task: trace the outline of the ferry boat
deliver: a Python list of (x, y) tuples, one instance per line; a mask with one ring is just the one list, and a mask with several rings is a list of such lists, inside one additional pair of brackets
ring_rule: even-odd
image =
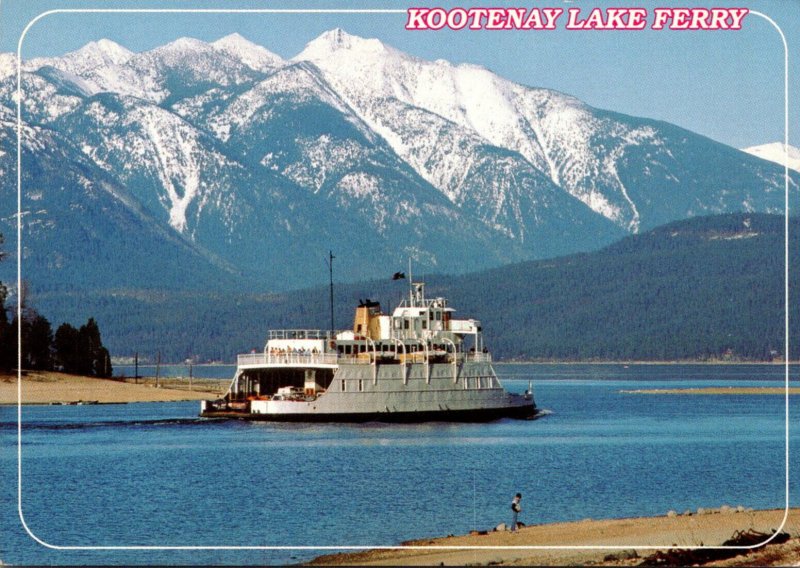
[(238, 355), (236, 372), (227, 393), (221, 399), (201, 402), (200, 416), (273, 421), (321, 422), (360, 422), (489, 421), (505, 417), (525, 419), (535, 417), (536, 411), (531, 386), (522, 395), (506, 392), (493, 369), (491, 355), (484, 344), (480, 322), (473, 319), (455, 319), (445, 298), (426, 299), (423, 282), (411, 283), (408, 298), (401, 301), (391, 315), (382, 313), (379, 302), (361, 301), (356, 309), (352, 330), (334, 332), (322, 330), (270, 330), (264, 352)]

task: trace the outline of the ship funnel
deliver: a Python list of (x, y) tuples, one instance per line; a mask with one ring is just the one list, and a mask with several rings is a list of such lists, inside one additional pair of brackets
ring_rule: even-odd
[(366, 300), (360, 300), (355, 312), (353, 327), (353, 332), (356, 337), (368, 337), (372, 339), (380, 339), (380, 333), (379, 318), (382, 314), (380, 303), (367, 298)]

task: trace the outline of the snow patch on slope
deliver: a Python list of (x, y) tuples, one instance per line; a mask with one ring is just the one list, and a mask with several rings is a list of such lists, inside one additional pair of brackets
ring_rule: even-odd
[(790, 145), (785, 148), (783, 143), (778, 142), (744, 148), (742, 151), (766, 160), (782, 165), (787, 164), (790, 169), (800, 172), (800, 149)]
[(15, 55), (11, 53), (0, 53), (0, 80), (5, 78), (16, 74), (17, 68), (17, 59)]
[(179, 232), (184, 233), (186, 229), (186, 211), (188, 206), (197, 194), (200, 176), (197, 164), (193, 158), (193, 144), (184, 136), (175, 136), (176, 132), (171, 132), (166, 137), (164, 132), (155, 121), (150, 120), (145, 123), (145, 128), (153, 147), (159, 177), (170, 201), (169, 216), (169, 224)]

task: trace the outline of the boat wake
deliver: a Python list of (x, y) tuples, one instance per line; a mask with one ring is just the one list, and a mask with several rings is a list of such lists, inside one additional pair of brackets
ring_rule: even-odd
[[(105, 421), (56, 423), (48, 422), (27, 422), (23, 420), (21, 425), (22, 431), (51, 431), (95, 429), (102, 428), (116, 428), (121, 426), (142, 427), (173, 425), (190, 426), (204, 424), (210, 422), (206, 419), (196, 418), (161, 418), (163, 419), (141, 420), (143, 419), (131, 420), (109, 420)], [(0, 430), (17, 430), (17, 421), (12, 422), (0, 422)]]

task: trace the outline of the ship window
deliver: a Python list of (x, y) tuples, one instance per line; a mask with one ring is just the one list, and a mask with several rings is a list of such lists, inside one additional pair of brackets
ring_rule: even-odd
[(359, 334), (362, 330), (362, 324), (358, 324), (357, 327), (357, 331)]
[(359, 392), (363, 392), (363, 381), (364, 380), (360, 379), (358, 381), (358, 390)]
[(426, 320), (422, 320), (422, 329), (427, 329), (427, 322)]
[(341, 381), (341, 390), (342, 392), (346, 392), (346, 382), (343, 378)]
[(404, 317), (403, 322), (404, 329), (408, 330), (410, 325), (409, 319), (405, 318)]
[(434, 314), (434, 318), (436, 321), (440, 321), (441, 319), (441, 312), (437, 311), (435, 311)]

